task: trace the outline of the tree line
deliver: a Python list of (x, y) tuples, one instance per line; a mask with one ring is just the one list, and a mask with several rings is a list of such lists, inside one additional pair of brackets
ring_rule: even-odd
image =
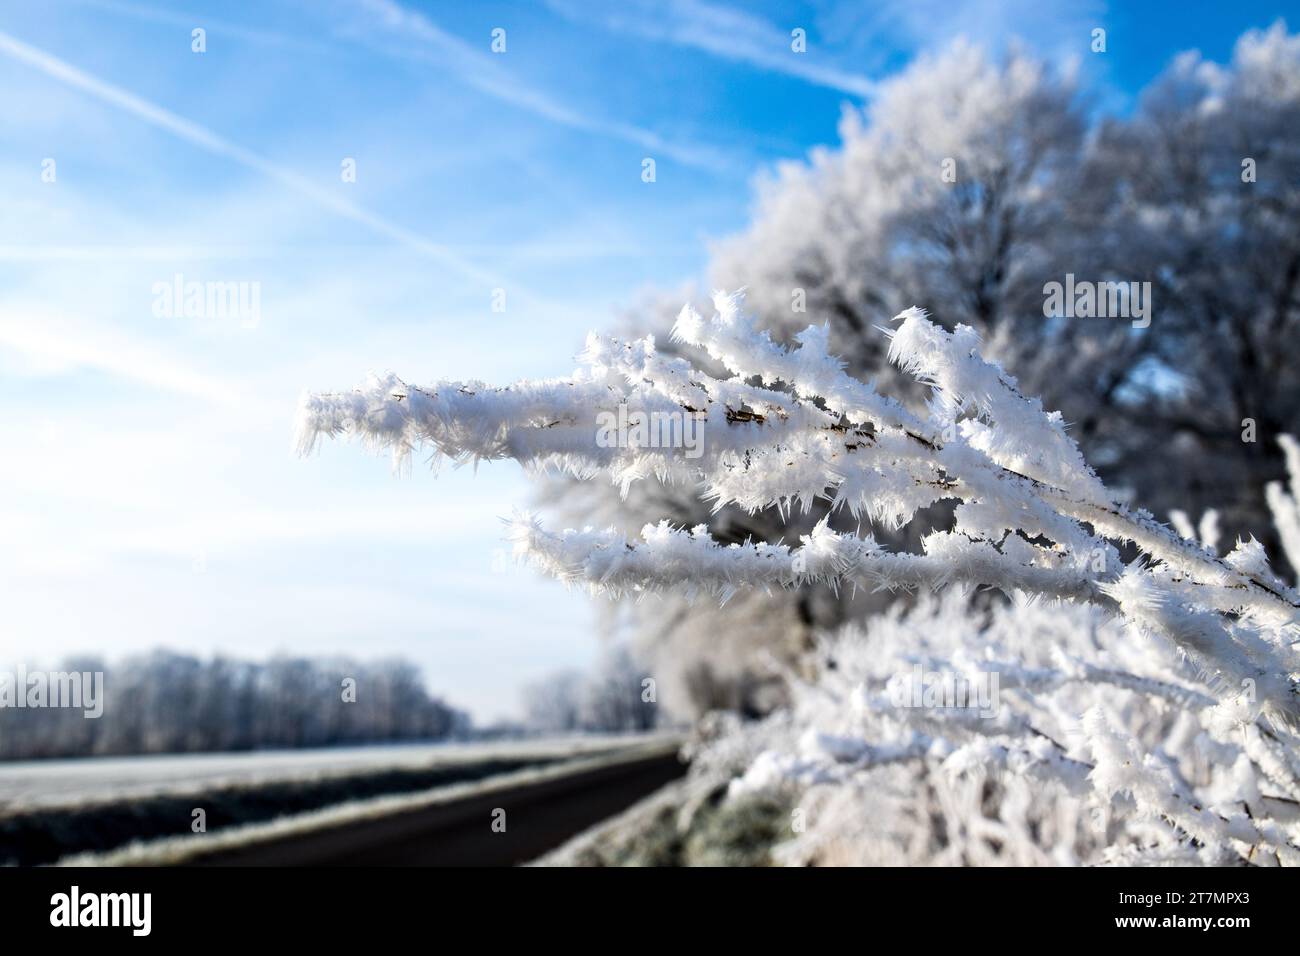
[(89, 720), (81, 709), (0, 707), (0, 760), (101, 755), (123, 755), (289, 748), (395, 741), (438, 740), (469, 733), (469, 716), (428, 692), (415, 665), (398, 658), (366, 663), (343, 658), (319, 659), (279, 656), (262, 663), (219, 655), (208, 660), (165, 651), (156, 651), (111, 665), (93, 655), (66, 659), (55, 671), (103, 672), (103, 715)]
[(601, 733), (641, 732), (653, 729), (660, 721), (656, 682), (637, 661), (625, 645), (611, 644), (604, 647), (595, 667), (589, 673), (573, 669), (558, 671), (525, 687), (522, 693), (526, 725), (530, 730), (548, 733), (596, 732)]

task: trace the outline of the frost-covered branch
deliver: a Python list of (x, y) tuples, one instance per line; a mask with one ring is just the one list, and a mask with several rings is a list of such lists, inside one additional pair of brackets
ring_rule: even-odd
[[(686, 307), (672, 334), (732, 373), (721, 379), (656, 349), (653, 337), (629, 342), (592, 335), (572, 377), (493, 388), (477, 382), (444, 382), (417, 388), (390, 374), (351, 392), (305, 395), (300, 408), (298, 448), (309, 453), (322, 437), (350, 435), (403, 463), (419, 450), (460, 463), (512, 459), (532, 470), (555, 468), (583, 479), (606, 478), (626, 493), (643, 479), (688, 484), (711, 506), (808, 512), (817, 501), (859, 519), (859, 534), (836, 532), (825, 518), (796, 542), (717, 543), (706, 529), (648, 523), (634, 540), (614, 530), (549, 531), (527, 514), (509, 523), (516, 555), (564, 582), (616, 597), (674, 591), (726, 601), (739, 591), (821, 586), (926, 592), (949, 585), (996, 588), (1017, 599), (1085, 602), (1122, 616), (1131, 630), (1159, 643), (1170, 659), (1159, 668), (1059, 657), (1047, 668), (1007, 659), (994, 668), (1031, 706), (994, 723), (973, 722), (969, 714), (887, 716), (865, 736), (815, 736), (795, 755), (756, 764), (751, 773), (765, 779), (778, 769), (806, 783), (915, 759), (943, 758), (950, 774), (981, 762), (1079, 788), (1081, 761), (1036, 726), (1073, 686), (1103, 687), (1164, 707), (1257, 725), (1250, 747), (1232, 752), (1290, 794), (1288, 752), (1300, 714), (1295, 677), (1300, 668), (1300, 596), (1272, 572), (1258, 541), (1241, 542), (1224, 558), (1215, 553), (1216, 523), (1207, 515), (1197, 540), (1184, 516), (1178, 533), (1114, 499), (1084, 459), (1060, 416), (1021, 392), (1015, 378), (981, 356), (978, 335), (964, 325), (947, 332), (914, 308), (899, 314), (889, 335), (889, 360), (932, 390), (924, 409), (911, 409), (847, 374), (843, 363), (828, 351), (826, 329), (810, 326), (787, 348), (753, 327), (739, 296), (718, 294), (710, 320)], [(1289, 863), (1294, 842), (1257, 807), (1253, 819), (1236, 811), (1211, 812), (1166, 780), (1158, 764), (1120, 774), (1120, 754), (1138, 745), (1092, 721), (1094, 782), (1104, 794), (1127, 793), (1177, 831), (1235, 858), (1246, 843)], [(943, 499), (954, 503), (952, 527), (921, 538), (921, 553), (889, 552), (860, 529), (863, 521), (894, 529)], [(1288, 550), (1300, 545), (1294, 488), (1268, 491)], [(878, 695), (855, 698), (866, 713), (881, 713)], [(1143, 552), (1126, 566), (1119, 555), (1126, 542)], [(1295, 475), (1297, 446), (1284, 442)]]

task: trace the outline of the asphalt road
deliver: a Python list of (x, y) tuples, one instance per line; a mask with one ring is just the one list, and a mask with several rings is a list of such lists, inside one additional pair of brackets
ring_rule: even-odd
[[(660, 753), (599, 765), (505, 789), (473, 794), (434, 805), (215, 850), (186, 860), (188, 865), (207, 866), (509, 866), (531, 861), (589, 827), (613, 815), (683, 774), (686, 768), (675, 753)], [(505, 832), (495, 832), (492, 825), (496, 809), (505, 810)]]

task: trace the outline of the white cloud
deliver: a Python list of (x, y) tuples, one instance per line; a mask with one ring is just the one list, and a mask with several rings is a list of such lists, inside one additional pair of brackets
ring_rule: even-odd
[(202, 372), (166, 351), (124, 335), (75, 323), (63, 316), (33, 308), (15, 307), (13, 302), (5, 302), (5, 315), (0, 316), (0, 354), (10, 353), (7, 358), (19, 360), (18, 371), (35, 376), (55, 376), (81, 370), (99, 371), (170, 394), (189, 396), (219, 405), (245, 407), (250, 405), (237, 383)]

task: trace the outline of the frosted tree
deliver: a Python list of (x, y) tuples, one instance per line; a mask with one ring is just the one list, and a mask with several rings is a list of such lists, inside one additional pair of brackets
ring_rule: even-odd
[[(1244, 35), (1226, 67), (1185, 55), (1154, 84), (1133, 116), (1089, 126), (1072, 76), (1017, 51), (998, 61), (963, 43), (918, 61), (884, 84), (868, 106), (845, 112), (838, 143), (760, 179), (753, 224), (717, 248), (710, 269), (715, 286), (747, 289), (747, 300), (776, 341), (786, 344), (814, 317), (827, 323), (829, 343), (850, 372), (904, 398), (918, 395), (909, 377), (887, 363), (884, 340), (872, 330), (915, 301), (941, 303), (944, 326), (968, 325), (981, 335), (985, 355), (1018, 372), (1023, 389), (1061, 412), (1079, 445), (1113, 490), (1174, 521), (1173, 508), (1200, 517), (1213, 508), (1222, 537), (1256, 535), (1277, 561), (1283, 557), (1261, 490), (1284, 474), (1277, 435), (1300, 432), (1300, 380), (1283, 346), (1297, 335), (1297, 221), (1300, 205), (1300, 40), (1280, 26)], [(623, 498), (598, 482), (549, 485), (546, 500), (629, 529), (660, 516), (691, 526), (704, 523), (719, 542), (794, 540), (829, 515), (824, 500), (793, 516), (727, 506), (710, 511), (687, 489), (644, 482)], [(640, 615), (634, 606), (623, 615), (645, 644), (668, 648), (656, 666), (676, 668), (697, 688), (700, 705), (729, 699), (761, 710), (771, 688), (728, 643), (712, 606), (677, 603), (670, 614)], [(812, 633), (881, 607), (869, 597), (805, 582), (788, 592), (738, 594), (730, 613), (745, 617), (750, 638), (788, 661), (807, 648)], [(1044, 286), (1069, 274), (1086, 281), (1152, 282), (1150, 327), (1139, 330), (1123, 319), (1050, 319), (1044, 316)], [(632, 328), (667, 335), (683, 295), (652, 297), (635, 310)], [(878, 539), (906, 549), (949, 517), (942, 501), (899, 532), (876, 528)], [(852, 516), (831, 514), (830, 527), (849, 531)]]
[(526, 725), (530, 730), (546, 732), (571, 732), (582, 731), (608, 733), (650, 730), (655, 726), (657, 715), (652, 694), (646, 693), (646, 671), (626, 647), (619, 643), (603, 647), (599, 658), (590, 673), (568, 670), (559, 671), (526, 686), (522, 692)]
[[(1267, 524), (1263, 487), (1284, 473), (1278, 434), (1300, 430), (1300, 377), (1285, 345), (1300, 334), (1300, 136), (1300, 39), (1279, 22), (1267, 31), (1250, 31), (1238, 39), (1230, 65), (1220, 66), (1191, 53), (1180, 56), (1147, 92), (1134, 118), (1106, 123), (1100, 130), (1089, 177), (1105, 216), (1103, 233), (1120, 253), (1131, 278), (1150, 281), (1157, 314), (1143, 344), (1143, 373), (1130, 384), (1133, 413), (1122, 416), (1127, 433), (1110, 442), (1111, 468), (1133, 483), (1152, 509), (1218, 507), (1227, 533), (1256, 532), (1276, 555), (1280, 543)], [(1155, 437), (1188, 467), (1150, 467), (1149, 444)]]
[[(1089, 241), (1095, 205), (1084, 186), (1085, 124), (1071, 80), (1022, 53), (996, 63), (974, 47), (960, 43), (936, 57), (923, 58), (886, 83), (866, 109), (846, 112), (838, 149), (814, 151), (807, 163), (784, 163), (775, 177), (760, 181), (755, 222), (743, 234), (720, 245), (711, 268), (718, 286), (748, 288), (747, 300), (777, 341), (788, 343), (813, 315), (828, 323), (829, 346), (846, 359), (847, 369), (902, 395), (917, 395), (910, 378), (890, 370), (877, 326), (914, 301), (944, 302), (946, 322), (969, 324), (989, 340), (995, 356), (1036, 377), (1026, 384), (1063, 409), (1072, 422), (1105, 421), (1106, 394), (1123, 380), (1134, 343), (1124, 323), (1060, 326), (1042, 318), (1042, 285), (1047, 278), (1100, 272), (1099, 254), (1108, 244)], [(698, 708), (723, 699), (761, 710), (773, 696), (747, 656), (729, 647), (713, 607), (678, 603), (669, 618), (627, 610), (628, 625), (653, 652), (660, 646), (657, 665), (691, 686)], [(793, 539), (827, 517), (832, 528), (851, 530), (853, 516), (831, 514), (822, 500), (793, 515), (731, 507), (708, 509), (688, 490), (648, 484), (619, 499), (602, 485), (556, 483), (546, 496), (575, 514), (596, 512), (610, 522), (667, 517), (687, 525), (705, 524), (718, 541)], [(880, 607), (870, 596), (807, 582), (787, 592), (739, 594), (730, 612), (747, 618), (747, 637), (788, 661), (807, 648), (812, 633)], [(666, 334), (683, 299), (661, 295), (638, 308), (634, 328)], [(942, 506), (899, 531), (877, 529), (878, 537), (894, 546), (914, 547), (933, 522), (949, 520)]]
[[(1294, 338), (1300, 318), (1300, 239), (1293, 227), (1300, 210), (1300, 38), (1281, 24), (1243, 34), (1226, 66), (1184, 53), (1144, 92), (1136, 114), (1087, 128), (1072, 79), (1019, 52), (998, 64), (965, 43), (917, 62), (887, 84), (865, 111), (847, 111), (835, 150), (815, 150), (806, 163), (787, 163), (760, 185), (754, 224), (718, 250), (712, 278), (719, 287), (748, 287), (750, 302), (782, 341), (808, 322), (798, 305), (830, 322), (832, 345), (856, 371), (896, 388), (870, 329), (912, 302), (944, 302), (944, 324), (965, 323), (980, 332), (989, 356), (1019, 370), (1024, 388), (1062, 411), (1101, 472), (1136, 492), (1151, 509), (1219, 507), (1225, 531), (1272, 537), (1260, 489), (1283, 473), (1275, 436), (1299, 428), (1300, 379), (1276, 343)], [(1044, 285), (1069, 273), (1081, 279), (1151, 283), (1151, 328), (1136, 331), (1123, 321), (1050, 321), (1044, 317)], [(1148, 448), (1157, 437), (1192, 468), (1152, 468)]]
[(865, 109), (845, 111), (836, 150), (814, 150), (807, 162), (782, 164), (774, 177), (760, 181), (754, 224), (719, 248), (712, 275), (719, 287), (747, 287), (750, 304), (780, 339), (807, 325), (807, 313), (828, 320), (832, 346), (856, 370), (902, 390), (911, 384), (888, 369), (880, 341), (870, 330), (913, 302), (944, 302), (944, 324), (966, 324), (982, 334), (989, 356), (1022, 370), (1025, 385), (1080, 424), (1111, 402), (1139, 345), (1123, 323), (1054, 323), (1045, 321), (1043, 285), (1068, 273), (1098, 279), (1112, 266), (1107, 243), (1096, 242), (1102, 187), (1091, 175), (1087, 128), (1074, 80), (1022, 51), (999, 62), (961, 40), (940, 54), (920, 58), (889, 82)]
[[(836, 531), (825, 518), (794, 543), (716, 541), (705, 528), (650, 522), (634, 537), (616, 528), (550, 529), (528, 513), (515, 516), (508, 529), (517, 557), (566, 583), (615, 597), (677, 592), (725, 603), (740, 592), (788, 589), (813, 581), (831, 588), (897, 591), (988, 586), (1022, 599), (1079, 604), (1126, 623), (1122, 646), (1095, 660), (1079, 653), (1082, 640), (1063, 641), (1048, 666), (1008, 644), (1008, 659), (983, 659), (1014, 692), (1015, 701), (975, 720), (962, 708), (892, 706), (864, 671), (847, 690), (822, 673), (814, 690), (842, 720), (839, 731), (826, 732), (798, 705), (772, 719), (803, 727), (793, 752), (768, 747), (755, 754), (738, 785), (792, 786), (857, 780), (877, 764), (917, 761), (957, 776), (1007, 768), (1134, 820), (1106, 852), (1221, 863), (1244, 859), (1291, 863), (1298, 860), (1293, 805), (1300, 797), (1295, 727), (1300, 705), (1295, 684), (1300, 595), (1271, 571), (1262, 547), (1252, 538), (1222, 557), (1116, 500), (1088, 465), (1056, 412), (1048, 412), (999, 365), (981, 357), (978, 333), (966, 325), (947, 331), (913, 308), (899, 314), (886, 334), (890, 361), (932, 393), (922, 408), (884, 395), (852, 375), (829, 349), (826, 326), (808, 326), (786, 347), (756, 329), (736, 296), (718, 294), (712, 319), (685, 307), (672, 330), (674, 339), (727, 373), (711, 375), (682, 355), (662, 355), (652, 337), (631, 341), (591, 335), (573, 376), (495, 388), (471, 380), (417, 387), (389, 374), (350, 392), (306, 395), (301, 403), (298, 446), (306, 454), (324, 437), (350, 435), (404, 463), (418, 449), (460, 463), (512, 459), (535, 473), (558, 469), (580, 480), (604, 480), (624, 492), (645, 481), (682, 485), (713, 507), (800, 514), (819, 502), (875, 526), (896, 529), (939, 500), (953, 504), (951, 527), (925, 534), (919, 554), (886, 550), (870, 534)], [(1160, 738), (1156, 751), (1143, 721), (1174, 707), (1194, 722)], [(972, 641), (942, 648), (955, 672), (997, 647)], [(1125, 699), (1080, 699), (1056, 692), (1079, 685), (1113, 688)], [(1078, 729), (1077, 740), (1063, 740), (1041, 727), (1044, 713)], [(1275, 490), (1279, 512), (1295, 517), (1293, 494)], [(1220, 767), (1198, 790), (1197, 761)], [(1163, 826), (1155, 839), (1136, 824)], [(1139, 553), (1123, 562), (1120, 544)]]

